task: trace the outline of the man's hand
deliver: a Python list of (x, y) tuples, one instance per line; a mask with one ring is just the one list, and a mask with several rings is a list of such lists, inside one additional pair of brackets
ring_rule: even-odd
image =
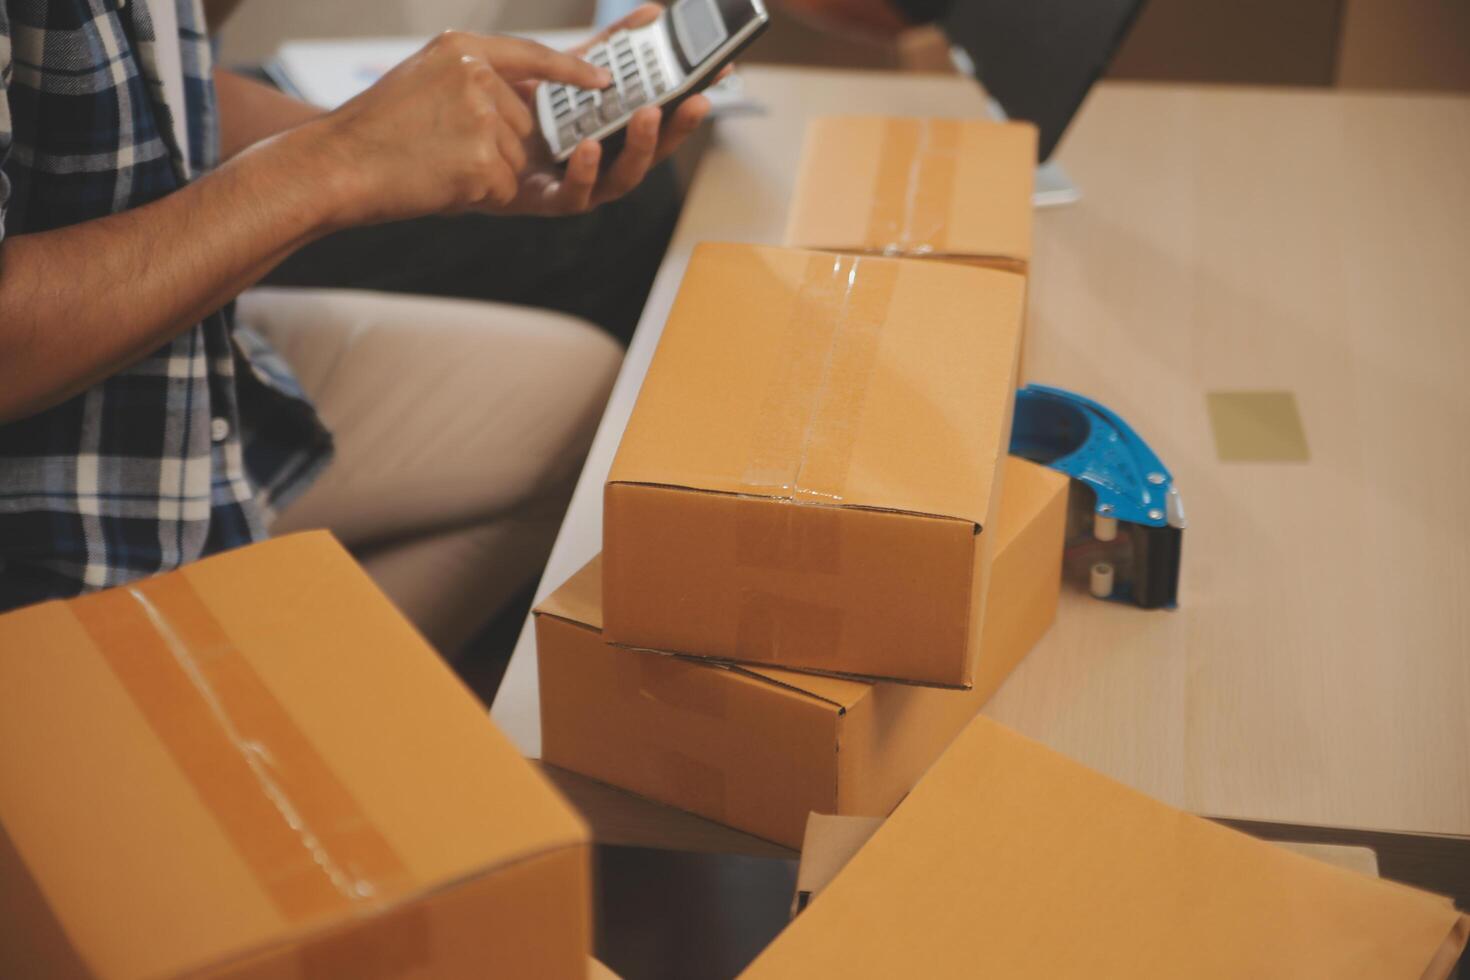
[[(708, 98), (698, 94), (682, 102), (665, 123), (658, 107), (645, 107), (635, 112), (627, 125), (621, 154), (605, 169), (601, 169), (602, 146), (590, 138), (579, 143), (560, 174), (547, 165), (537, 166), (524, 175), (515, 199), (499, 212), (553, 215), (582, 213), (628, 193), (641, 183), (650, 168), (675, 151), (705, 118), (711, 108)], [(664, 8), (648, 2), (568, 54), (579, 56), (617, 31), (640, 28), (656, 19)], [(534, 116), (535, 93), (538, 82), (528, 79), (516, 87)]]
[(549, 80), (584, 87), (600, 88), (611, 80), (606, 72), (578, 58), (523, 39), (447, 32), (392, 70), (367, 91), (335, 111), (286, 135), (307, 135), (319, 154), (322, 177), (339, 195), (337, 223), (343, 226), (472, 209), (504, 209), (518, 199), (528, 158), (527, 142), (536, 138), (533, 114), (516, 84)]
[[(175, 193), (138, 208), (53, 230), (12, 236), (0, 244), (0, 424), (53, 406), (137, 361), (246, 289), (286, 255), (329, 232), (351, 225), (466, 210), (566, 213), (583, 210), (633, 189), (655, 161), (673, 150), (708, 111), (707, 100), (691, 98), (660, 131), (658, 110), (645, 109), (631, 121), (623, 154), (598, 177), (599, 146), (579, 145), (564, 177), (525, 170), (534, 152), (545, 153), (526, 97), (533, 84), (548, 80), (593, 89), (611, 82), (606, 72), (575, 56), (520, 39), (449, 33), (441, 36), (342, 108), (262, 139)], [(658, 10), (642, 9), (623, 25), (646, 23)]]

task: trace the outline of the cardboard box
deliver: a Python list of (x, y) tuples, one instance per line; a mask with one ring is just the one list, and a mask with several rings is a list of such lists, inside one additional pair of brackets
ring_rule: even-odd
[(589, 835), (583, 824), (486, 718), (482, 708), (329, 534), (315, 533), (281, 538), (205, 560), (178, 572), (80, 599), (33, 606), (0, 619), (0, 977), (169, 978), (587, 976), (590, 938)]
[(942, 264), (739, 245), (705, 244), (696, 249), (611, 470), (604, 497), (605, 636), (617, 644), (823, 673), (969, 688), (979, 650), (1002, 459), (1009, 446), (1024, 279), (1009, 273)]
[(620, 980), (619, 976), (604, 964), (595, 959), (591, 959), (588, 964), (588, 971), (587, 976), (588, 980)]
[[(884, 818), (831, 815), (813, 812), (809, 816), (802, 844), (791, 910), (793, 918), (807, 907), (811, 902), (843, 869), (883, 824)], [(1378, 878), (1377, 854), (1369, 847), (1302, 842), (1270, 841), (1271, 845), (1345, 869)]]
[(808, 124), (785, 240), (789, 246), (855, 253), (934, 258), (1026, 273), (1032, 255), (1033, 189), (1038, 137), (1032, 124), (932, 118), (843, 116), (814, 118)]
[(1058, 597), (1068, 484), (1066, 477), (1023, 460), (1008, 457), (1005, 495), (995, 529), (997, 552), (990, 581), (992, 611), (985, 624), (984, 650), (975, 688), (963, 692), (904, 685), (860, 682), (761, 667), (735, 667), (609, 645), (603, 636), (599, 561), (595, 560), (535, 609), (545, 761), (791, 847), (799, 847), (809, 811), (880, 816), (890, 811), (1053, 622)]
[(996, 976), (1016, 980), (1109, 977), (1226, 980), (1255, 977), (1409, 980), (1445, 976), (1464, 945), (1470, 923), (1446, 899), (1306, 858), (1147, 798), (981, 716), (973, 720), (914, 790), (839, 874), (748, 969), (747, 979), (832, 976), (855, 978)]

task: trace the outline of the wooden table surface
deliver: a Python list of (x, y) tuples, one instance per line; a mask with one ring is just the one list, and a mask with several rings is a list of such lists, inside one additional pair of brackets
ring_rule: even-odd
[[(990, 704), (986, 713), (1122, 781), (1189, 811), (1254, 820), (1452, 834), (1470, 834), (1470, 510), (1462, 499), (1470, 485), (1470, 180), (1470, 98), (1104, 84), (1092, 94), (1059, 156), (1085, 195), (1080, 204), (1038, 212), (1025, 376), (1094, 396), (1132, 422), (1175, 472), (1188, 512), (1180, 609), (1153, 613), (1066, 593), (1056, 624)], [(539, 591), (549, 593), (600, 548), (602, 484), (693, 244), (704, 239), (780, 243), (806, 117), (841, 112), (978, 116), (980, 92), (961, 78), (749, 68), (744, 82), (770, 112), (717, 123)], [(1292, 391), (1302, 416), (1311, 459), (1296, 463), (1224, 463), (1216, 457), (1205, 393), (1240, 390)], [(531, 756), (540, 754), (533, 636), (525, 629), (491, 714)]]

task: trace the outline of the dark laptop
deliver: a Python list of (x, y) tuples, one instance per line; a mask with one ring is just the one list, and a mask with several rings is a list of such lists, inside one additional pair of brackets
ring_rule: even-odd
[(1046, 163), (1095, 81), (1107, 67), (1143, 5), (1143, 0), (956, 0), (942, 25), (952, 44), (964, 52), (972, 63), (974, 74), (1009, 118), (1029, 120), (1039, 128), (1039, 162)]

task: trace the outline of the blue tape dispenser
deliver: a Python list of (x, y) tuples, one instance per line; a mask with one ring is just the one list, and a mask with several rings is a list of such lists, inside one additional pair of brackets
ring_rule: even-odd
[(1069, 579), (1085, 581), (1092, 594), (1100, 598), (1131, 602), (1145, 608), (1171, 608), (1176, 606), (1185, 518), (1182, 501), (1171, 474), (1158, 457), (1125, 421), (1098, 402), (1062, 389), (1032, 384), (1017, 391), (1010, 453), (1056, 469), (1072, 479), (1064, 570)]

